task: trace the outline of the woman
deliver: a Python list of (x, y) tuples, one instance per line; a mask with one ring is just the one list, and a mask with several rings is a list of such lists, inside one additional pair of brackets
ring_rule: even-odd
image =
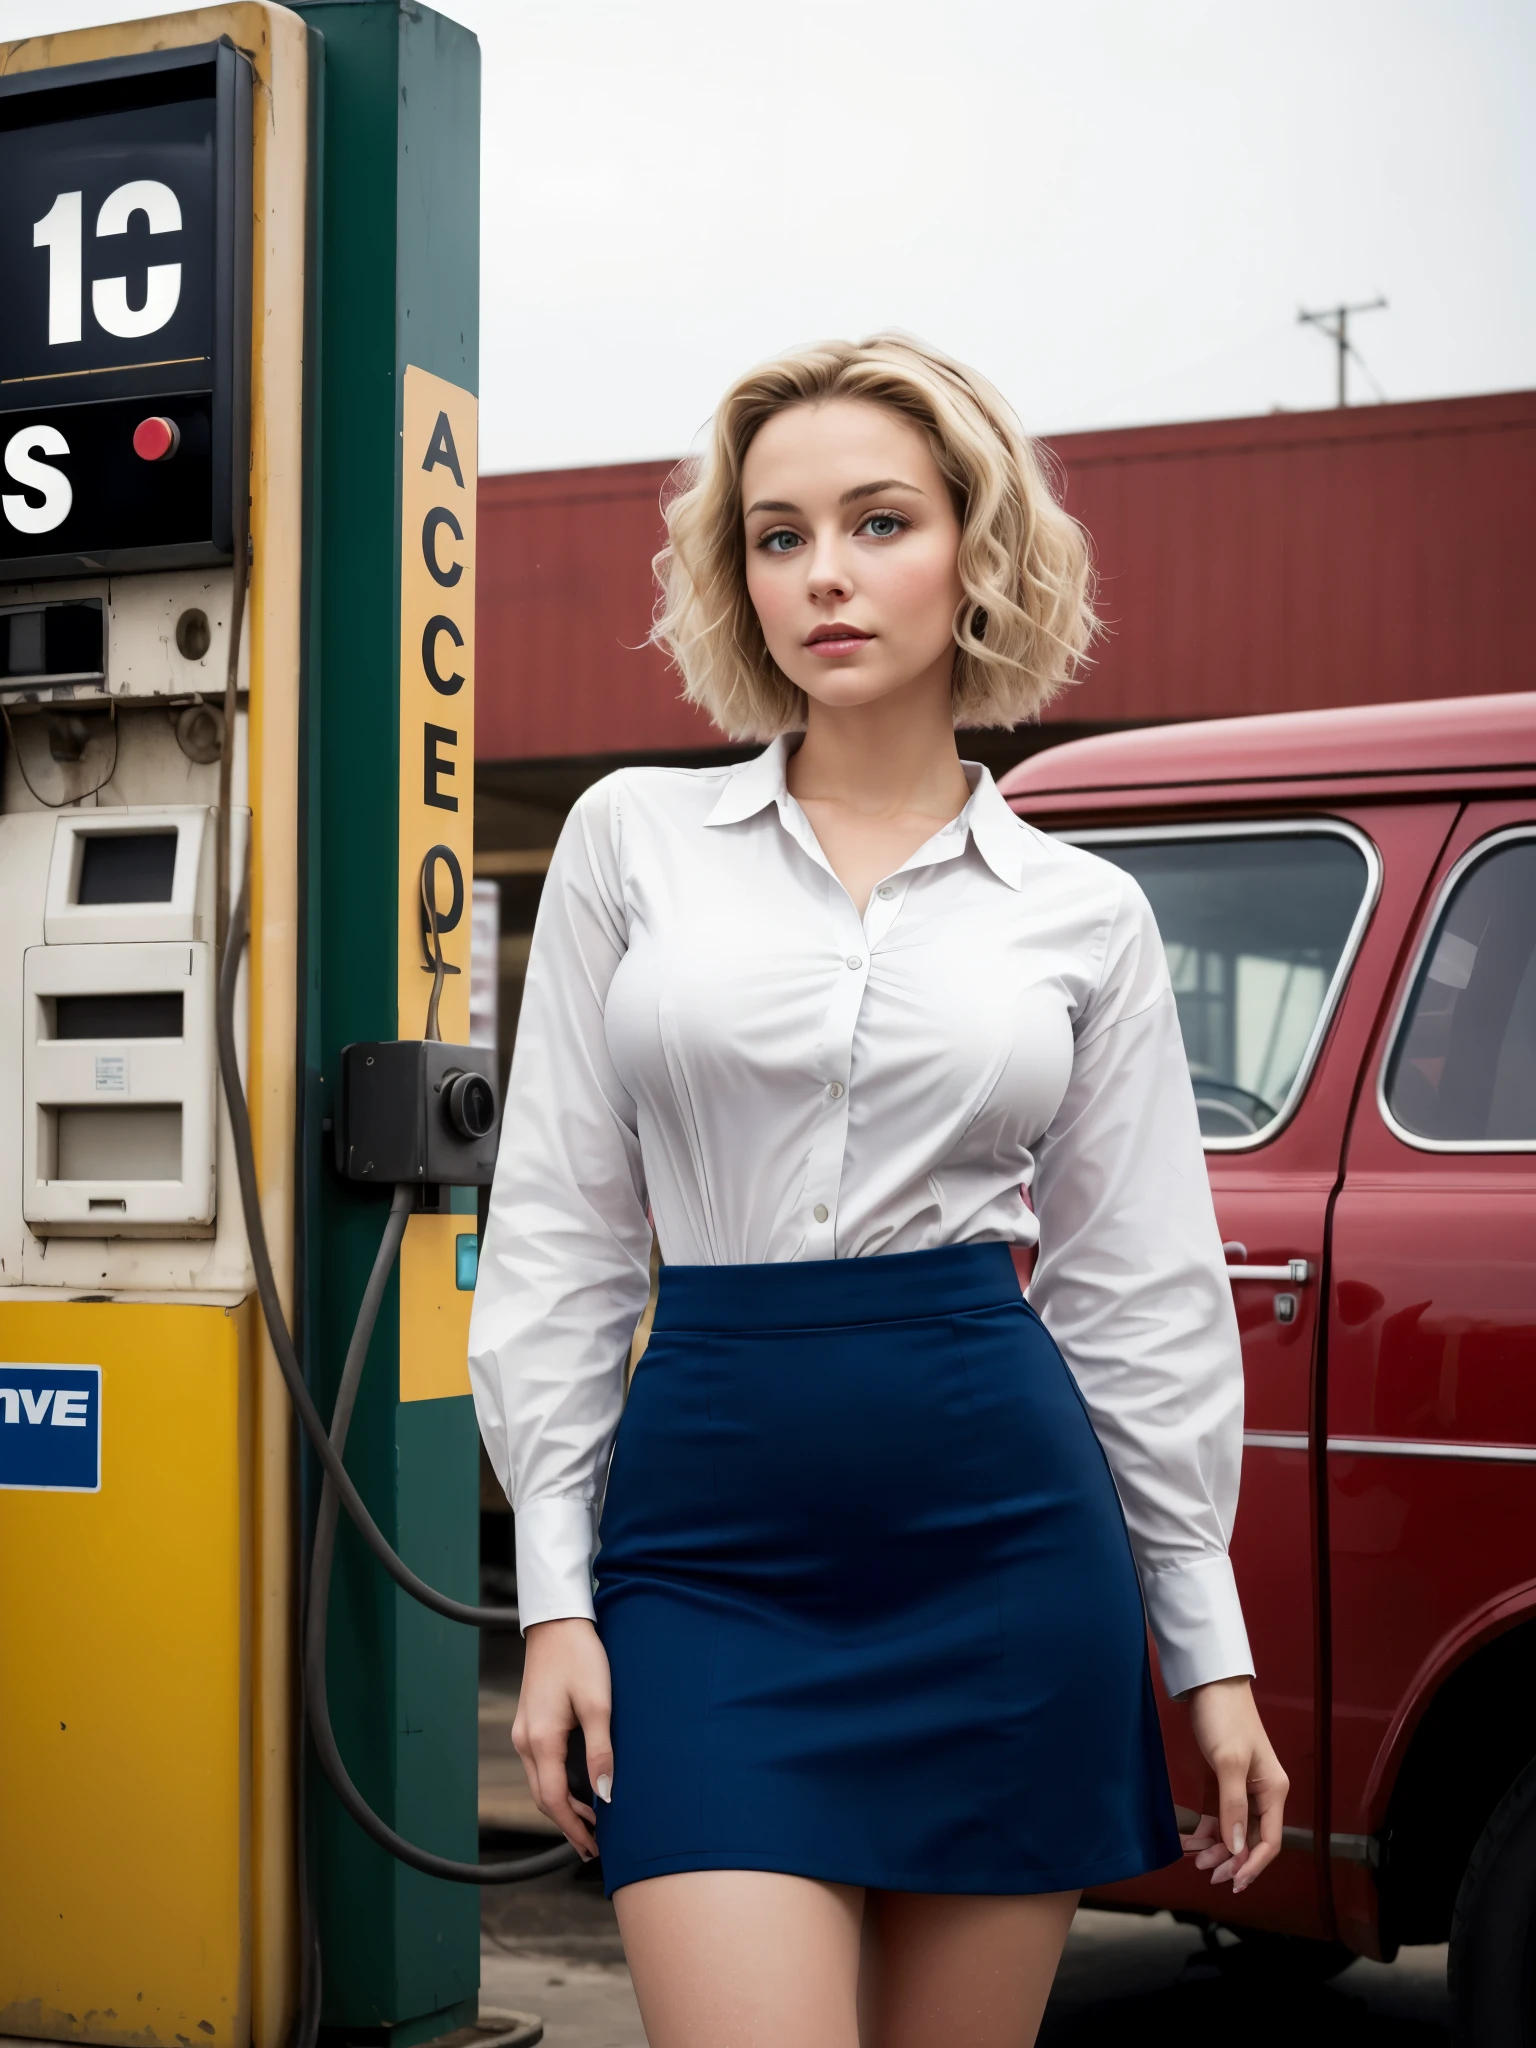
[[(955, 745), (956, 725), (1014, 726), (1072, 675), (1093, 633), (1087, 548), (1001, 398), (975, 373), (901, 337), (810, 348), (747, 375), (727, 393), (693, 483), (670, 503), (656, 636), (725, 734), (772, 744), (734, 768), (621, 770), (585, 792), (560, 835), (536, 925), (471, 1337), (471, 1370), (485, 1443), (514, 1504), (527, 1667), (513, 1736), (541, 1810), (605, 1867), (652, 2048), (901, 2048), (938, 2039), (1009, 2048), (1032, 2042), (1079, 1892), (1180, 1856), (1150, 1681), (1148, 1621), (1169, 1692), (1184, 1696), (1219, 1795), (1184, 1851), (1239, 1891), (1278, 1853), (1286, 1781), (1253, 1707), (1249, 1651), (1227, 1553), (1241, 1454), (1239, 1345), (1169, 978), (1147, 902), (1120, 869), (1027, 827)], [(652, 1218), (664, 1263), (651, 1341), (624, 1402), (624, 1363), (647, 1292)], [(599, 1806), (571, 1796), (565, 1750), (579, 1726)], [(1010, 1253), (1039, 1239), (1028, 1305)]]

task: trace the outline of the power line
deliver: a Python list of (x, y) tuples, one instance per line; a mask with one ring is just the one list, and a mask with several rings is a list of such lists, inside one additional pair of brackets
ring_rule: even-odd
[(1348, 406), (1347, 383), (1348, 357), (1353, 353), (1364, 370), (1363, 360), (1350, 342), (1348, 334), (1349, 315), (1384, 309), (1389, 305), (1383, 296), (1373, 301), (1339, 306), (1318, 310), (1299, 310), (1298, 323), (1314, 325), (1335, 344), (1337, 352), (1337, 405), (1342, 408)]

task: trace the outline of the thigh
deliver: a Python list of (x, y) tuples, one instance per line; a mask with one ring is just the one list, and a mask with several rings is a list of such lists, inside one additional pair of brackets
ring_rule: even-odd
[(775, 1873), (743, 1870), (709, 1870), (669, 1874), (624, 1885), (614, 1893), (614, 1904), (650, 2048), (858, 2048), (857, 1999), (864, 1895), (859, 1888)]
[(936, 2041), (964, 2042), (967, 2048), (1032, 2048), (1079, 1896), (1076, 1892), (1015, 1896), (942, 1895), (894, 1893), (869, 1894), (860, 1989), (864, 2048), (927, 2048)]

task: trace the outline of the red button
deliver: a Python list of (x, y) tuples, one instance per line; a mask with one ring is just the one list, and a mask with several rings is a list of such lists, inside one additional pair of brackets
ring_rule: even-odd
[(171, 419), (161, 416), (150, 416), (139, 423), (133, 432), (132, 442), (135, 453), (143, 460), (151, 462), (165, 461), (176, 454), (180, 442), (179, 427)]

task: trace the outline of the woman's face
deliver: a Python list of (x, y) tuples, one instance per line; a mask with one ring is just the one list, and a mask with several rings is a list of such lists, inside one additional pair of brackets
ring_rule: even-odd
[(947, 690), (954, 654), (953, 624), (963, 593), (957, 562), (961, 528), (945, 480), (921, 431), (874, 402), (840, 399), (782, 410), (758, 431), (745, 456), (742, 487), (748, 588), (770, 653), (782, 672), (814, 701), (836, 708), (867, 704), (926, 677)]

